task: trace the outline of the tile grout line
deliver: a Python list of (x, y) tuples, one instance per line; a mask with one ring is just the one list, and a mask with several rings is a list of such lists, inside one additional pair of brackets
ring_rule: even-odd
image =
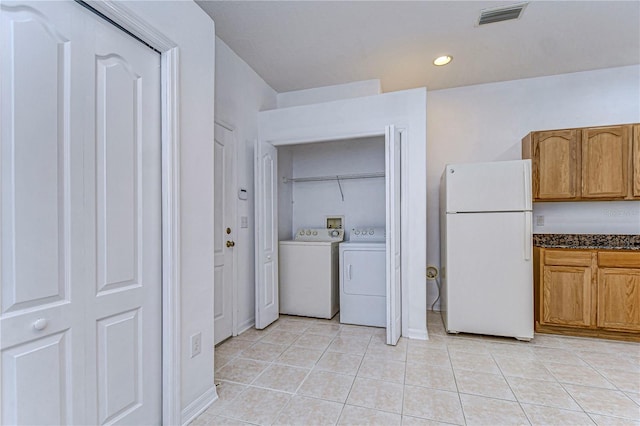
[(454, 382), (456, 387), (456, 392), (458, 396), (458, 400), (460, 405), (460, 409), (462, 413), (464, 425), (467, 425), (466, 413), (465, 412), (464, 407), (462, 403), (461, 395), (459, 389), (457, 379), (455, 373), (455, 371), (451, 357), (451, 352), (448, 343), (445, 343), (446, 348), (448, 356), (450, 367), (454, 378)]
[(512, 387), (495, 357), (493, 353), (490, 352), (490, 355), (497, 367), (500, 372), (503, 379), (509, 388), (522, 412), (530, 425), (534, 424), (532, 420), (525, 409), (522, 405), (522, 403), (516, 394)]
[[(271, 361), (252, 360), (268, 364), (266, 368), (254, 378), (250, 384), (235, 382), (222, 379), (232, 383), (237, 383), (246, 387), (242, 392), (226, 403), (230, 404), (234, 401), (250, 387), (260, 388), (272, 391), (282, 392), (290, 395), (289, 399), (276, 415), (276, 420), (281, 414), (291, 403), (293, 396), (299, 395), (306, 398), (316, 399), (322, 401), (330, 401), (312, 396), (305, 396), (298, 393), (302, 385), (313, 371), (317, 369), (320, 361), (327, 353), (334, 352), (329, 349), (338, 336), (345, 337), (362, 337), (359, 333), (349, 334), (341, 334), (343, 325), (321, 320), (310, 322), (304, 330), (298, 335), (298, 338), (289, 343), (282, 352)], [(283, 353), (293, 347), (298, 347), (295, 343), (300, 336), (305, 335), (310, 327), (315, 324), (339, 325), (337, 334), (333, 335), (329, 343), (322, 351), (320, 355), (311, 367), (288, 364), (279, 360)], [(589, 413), (584, 408), (566, 388), (568, 385), (616, 392), (618, 394), (622, 393), (625, 399), (631, 401), (635, 407), (640, 406), (631, 396), (631, 391), (627, 392), (607, 378), (593, 363), (585, 360), (581, 357), (577, 355), (578, 365), (586, 366), (594, 371), (610, 385), (614, 387), (612, 389), (590, 386), (589, 384), (571, 383), (560, 382), (555, 374), (549, 371), (550, 376), (553, 380), (549, 383), (555, 383), (559, 384), (563, 391), (567, 393), (580, 411), (537, 403), (526, 403), (531, 405), (577, 413), (580, 412), (587, 415), (591, 422), (596, 422), (593, 418), (594, 415), (627, 420), (631, 420), (627, 417), (620, 417), (609, 414)], [(309, 368), (308, 372), (297, 387), (293, 393), (259, 386), (254, 383), (258, 378), (262, 376), (267, 369), (275, 365), (282, 365), (295, 368)], [(557, 350), (559, 355), (564, 355), (560, 352), (569, 353), (573, 351), (584, 351), (581, 346), (575, 346), (564, 341), (552, 337), (551, 339), (542, 338), (538, 345), (532, 345), (532, 349), (549, 349), (549, 352), (532, 353), (536, 362), (540, 363), (542, 367), (546, 369), (543, 363), (549, 361), (548, 357), (553, 355), (553, 350)], [(491, 346), (494, 344), (504, 345), (504, 348), (500, 347), (501, 351), (505, 350), (504, 357), (508, 358), (521, 359), (517, 354), (509, 355), (507, 347), (510, 346), (515, 347), (515, 345), (510, 343), (499, 341), (487, 341), (486, 344), (488, 352), (491, 358), (496, 365), (501, 378), (507, 382), (507, 386), (514, 395), (519, 407), (526, 417), (528, 422), (533, 422), (523, 406), (523, 402), (516, 396), (511, 383), (508, 380), (503, 369), (496, 359), (497, 355), (491, 351)], [(457, 344), (461, 343), (460, 347), (464, 347), (464, 342), (485, 342), (472, 338), (468, 338), (464, 335), (462, 339), (448, 340), (445, 335), (444, 345), (446, 349), (448, 364), (454, 375), (454, 382), (463, 416), (463, 420), (466, 424), (466, 414), (462, 406), (461, 395), (467, 394), (460, 392), (458, 380), (453, 367), (451, 348), (449, 344), (456, 341), (456, 351), (458, 348)], [(361, 357), (346, 398), (343, 403), (337, 418), (338, 423), (343, 414), (346, 407), (348, 398), (351, 396), (355, 385), (355, 381), (359, 378), (368, 378), (360, 375), (365, 362), (365, 358), (372, 355), (371, 348), (372, 343), (377, 335), (375, 332), (369, 334), (367, 347)], [(407, 342), (406, 351), (403, 358), (404, 372), (402, 379), (401, 417), (401, 421), (406, 414), (404, 408), (405, 396), (405, 389), (407, 385), (407, 370), (409, 355), (409, 342)], [(245, 359), (240, 355), (243, 351), (248, 349), (257, 343), (274, 330), (271, 331), (250, 344), (247, 348), (238, 351), (227, 360), (218, 370), (225, 367), (234, 360), (241, 359)], [(610, 349), (605, 346), (598, 346), (597, 353), (607, 354), (616, 353), (614, 348)], [(384, 356), (380, 358), (381, 363), (390, 362), (396, 362), (396, 358)], [(470, 395), (504, 401), (512, 401), (499, 398), (473, 394), (468, 394)], [(575, 366), (576, 364), (564, 359), (559, 364)], [(383, 379), (371, 377), (370, 380), (379, 380), (384, 382), (399, 383)], [(211, 413), (213, 417), (217, 416), (230, 418), (224, 415)], [(468, 348), (462, 352), (468, 351), (473, 354), (473, 348)], [(372, 408), (383, 413), (389, 411)], [(536, 380), (522, 377), (521, 380)], [(282, 327), (280, 331), (288, 331)], [(583, 341), (589, 343), (588, 338)], [(348, 374), (334, 373), (349, 376)], [(346, 354), (343, 351), (338, 353)], [(471, 343), (472, 347), (476, 343)], [(370, 409), (372, 407), (362, 407)], [(626, 346), (632, 348), (632, 345)], [(373, 356), (374, 359), (379, 357)], [(425, 386), (416, 385), (420, 387)]]

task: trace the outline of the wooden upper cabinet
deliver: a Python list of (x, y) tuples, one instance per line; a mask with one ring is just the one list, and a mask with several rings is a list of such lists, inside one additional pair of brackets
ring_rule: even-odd
[(532, 179), (533, 201), (609, 200), (640, 199), (640, 124), (622, 125), (532, 132), (522, 139), (522, 159), (532, 159)]
[(591, 128), (583, 129), (581, 138), (582, 158), (582, 183), (581, 194), (582, 198), (625, 198), (628, 194), (629, 183), (628, 178), (631, 126), (611, 126), (609, 127)]
[(632, 196), (635, 198), (640, 198), (640, 124), (633, 125), (633, 137), (632, 160), (633, 173), (632, 186)]
[(532, 147), (533, 153), (533, 188), (534, 198), (543, 200), (550, 199), (573, 199), (579, 196), (577, 189), (578, 167), (578, 132), (574, 130), (537, 132), (533, 134)]

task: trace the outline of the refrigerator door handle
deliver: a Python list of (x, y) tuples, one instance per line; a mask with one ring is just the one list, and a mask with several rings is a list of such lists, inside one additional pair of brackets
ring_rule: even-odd
[(351, 272), (352, 266), (353, 265), (349, 264), (347, 270), (348, 279), (350, 280), (352, 279), (351, 276), (352, 278)]
[(524, 183), (525, 188), (524, 193), (524, 210), (532, 210), (532, 199), (531, 168), (531, 160), (526, 160), (523, 165)]
[(532, 212), (524, 212), (525, 218), (524, 241), (524, 260), (531, 260), (532, 242)]

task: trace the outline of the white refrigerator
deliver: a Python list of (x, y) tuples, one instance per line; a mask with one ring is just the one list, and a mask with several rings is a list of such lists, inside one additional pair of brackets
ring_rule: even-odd
[(531, 188), (531, 160), (518, 160), (486, 163), (448, 164), (441, 178), (440, 197), (441, 263), (441, 311), (446, 331), (452, 333), (460, 332), (513, 337), (519, 340), (533, 339), (532, 203)]

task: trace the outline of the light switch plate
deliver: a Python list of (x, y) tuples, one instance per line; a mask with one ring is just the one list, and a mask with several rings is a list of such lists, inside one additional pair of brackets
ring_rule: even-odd
[(201, 353), (201, 334), (200, 332), (191, 336), (191, 358), (195, 357)]

